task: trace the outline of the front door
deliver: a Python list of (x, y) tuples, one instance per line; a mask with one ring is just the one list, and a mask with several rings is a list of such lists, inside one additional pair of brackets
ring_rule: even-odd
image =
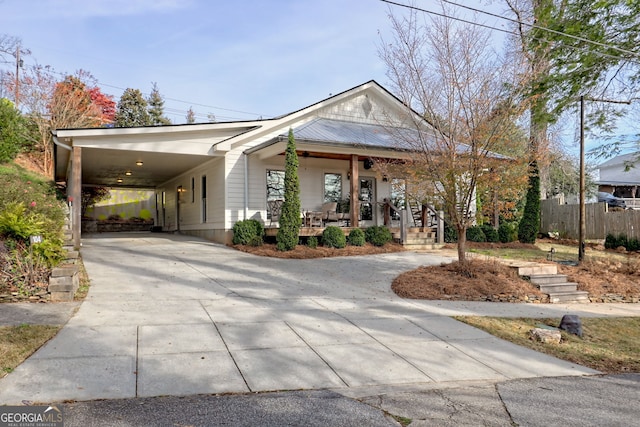
[(362, 226), (370, 226), (375, 224), (375, 179), (372, 177), (361, 177), (360, 180), (359, 192), (360, 208), (360, 220), (364, 222)]

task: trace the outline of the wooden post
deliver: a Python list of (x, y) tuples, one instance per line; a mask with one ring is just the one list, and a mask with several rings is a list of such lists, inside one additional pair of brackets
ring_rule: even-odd
[(72, 232), (74, 249), (79, 251), (81, 244), (81, 206), (82, 200), (81, 196), (82, 176), (82, 164), (81, 147), (73, 147), (72, 157), (71, 180), (72, 214)]
[(350, 162), (350, 173), (351, 177), (350, 184), (350, 221), (351, 227), (355, 228), (359, 227), (359, 212), (360, 208), (359, 199), (359, 180), (358, 155), (352, 155)]

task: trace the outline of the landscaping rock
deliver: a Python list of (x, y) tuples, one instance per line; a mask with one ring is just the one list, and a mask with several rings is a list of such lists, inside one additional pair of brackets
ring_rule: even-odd
[(534, 340), (539, 342), (546, 343), (559, 344), (561, 340), (561, 335), (560, 331), (540, 328), (535, 328), (530, 331), (530, 338)]
[(577, 315), (564, 315), (561, 320), (559, 327), (559, 329), (564, 330), (572, 334), (582, 337), (583, 333), (581, 321)]

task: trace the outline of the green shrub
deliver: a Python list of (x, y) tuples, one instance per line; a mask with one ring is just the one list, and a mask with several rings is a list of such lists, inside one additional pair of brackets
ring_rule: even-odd
[(261, 222), (254, 219), (248, 219), (235, 222), (233, 229), (233, 236), (232, 243), (235, 244), (257, 246), (262, 245), (264, 233), (264, 228)]
[(488, 224), (482, 224), (481, 228), (486, 238), (486, 242), (493, 242), (491, 243), (500, 242), (498, 232), (492, 225)]
[(629, 251), (636, 251), (640, 250), (640, 241), (635, 238), (629, 238), (622, 234), (615, 236), (612, 234), (608, 234), (605, 239), (605, 249), (615, 249), (619, 247), (623, 247)]
[(629, 240), (628, 238), (626, 249), (629, 251), (636, 251), (640, 250), (640, 241), (636, 238), (630, 238)]
[(606, 249), (614, 249), (616, 248), (617, 238), (612, 234), (607, 234), (606, 236), (604, 245)]
[(366, 242), (365, 234), (361, 229), (357, 228), (353, 229), (352, 229), (347, 238), (347, 240), (350, 245), (357, 246), (363, 246)]
[(365, 231), (365, 240), (370, 243), (376, 246), (382, 246), (389, 242), (393, 239), (392, 235), (390, 231), (387, 227), (383, 226), (370, 226)]
[(323, 245), (327, 247), (342, 248), (346, 247), (346, 238), (341, 228), (334, 226), (329, 226), (324, 229), (322, 236)]
[(278, 250), (283, 251), (293, 250), (299, 241), (299, 230), (302, 224), (302, 220), (300, 216), (300, 188), (298, 172), (298, 166), (299, 166), (293, 130), (289, 128), (288, 141), (285, 153), (284, 201), (281, 210), (281, 214), (279, 220), (279, 226), (276, 238)]
[(473, 227), (469, 227), (466, 231), (466, 235), (467, 241), (476, 242), (486, 242), (487, 240), (485, 235), (481, 227), (479, 226), (471, 226)]
[(444, 239), (445, 243), (456, 243), (458, 239), (457, 230), (449, 224), (445, 222), (444, 233)]
[(540, 182), (538, 164), (534, 161), (531, 166), (529, 177), (529, 185), (526, 197), (526, 201), (524, 211), (518, 227), (518, 240), (522, 243), (534, 244), (539, 230), (540, 216)]
[(518, 237), (517, 231), (515, 223), (503, 223), (499, 225), (498, 233), (498, 237), (500, 242), (504, 243), (508, 243), (516, 241)]
[(9, 202), (0, 213), (0, 234), (10, 238), (26, 241), (33, 235), (41, 235), (44, 231), (44, 220), (34, 213), (28, 213), (25, 205), (21, 202)]
[(307, 242), (306, 242), (308, 247), (313, 249), (317, 248), (318, 244), (318, 238), (315, 236), (311, 236), (307, 238)]
[[(0, 214), (0, 236), (3, 236), (8, 241), (15, 240), (14, 249), (21, 247), (21, 243), (25, 247), (30, 247), (34, 255), (40, 258), (39, 260), (26, 260), (30, 263), (34, 262), (43, 264), (49, 267), (55, 266), (64, 258), (63, 243), (61, 235), (61, 229), (47, 230), (46, 228), (47, 220), (39, 213), (26, 208), (22, 202), (11, 202), (4, 207)], [(39, 243), (30, 245), (30, 236), (40, 236), (43, 240)]]

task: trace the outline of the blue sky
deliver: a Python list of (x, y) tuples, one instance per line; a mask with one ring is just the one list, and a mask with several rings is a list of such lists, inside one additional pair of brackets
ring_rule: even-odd
[(148, 93), (153, 82), (157, 82), (172, 122), (183, 122), (186, 111), (192, 105), (199, 121), (206, 121), (207, 113), (214, 113), (219, 120), (267, 118), (293, 111), (372, 79), (385, 83), (385, 68), (377, 56), (378, 31), (388, 31), (388, 5), (377, 0), (247, 0), (241, 1), (201, 0), (0, 0), (0, 32), (21, 38), (25, 47), (33, 52), (25, 61), (27, 66), (36, 63), (53, 66), (56, 71), (67, 73), (82, 69), (89, 71), (97, 78), (104, 92), (112, 94), (117, 102), (124, 88), (132, 87)]
[[(184, 122), (186, 112), (192, 105), (198, 121), (207, 121), (207, 114), (213, 113), (219, 121), (267, 118), (291, 112), (373, 79), (386, 86), (385, 67), (377, 55), (381, 34), (389, 34), (389, 5), (378, 0), (243, 0), (0, 0), (0, 33), (21, 37), (24, 47), (31, 50), (32, 55), (25, 58), (25, 65), (49, 65), (61, 73), (72, 73), (80, 69), (88, 71), (98, 79), (100, 87), (117, 101), (125, 88), (136, 88), (147, 94), (155, 81), (165, 99), (165, 112), (174, 123)], [(437, 0), (419, 0), (416, 5), (438, 11)], [(406, 13), (405, 9), (393, 7), (393, 13)], [(478, 7), (478, 1), (458, 1)]]
[[(96, 77), (103, 92), (113, 95), (117, 102), (125, 88), (136, 88), (147, 94), (155, 81), (165, 99), (165, 112), (174, 123), (183, 123), (189, 106), (196, 112), (196, 121), (207, 122), (207, 114), (213, 113), (219, 121), (267, 118), (292, 112), (372, 79), (388, 87), (385, 67), (377, 53), (381, 34), (389, 38), (388, 10), (396, 14), (406, 13), (405, 9), (392, 6), (378, 0), (15, 0), (0, 0), (0, 33), (19, 37), (33, 55), (25, 58), (25, 66), (49, 65), (61, 73), (72, 73), (80, 69), (88, 71)], [(504, 7), (501, 1), (456, 0), (461, 3), (501, 13)], [(574, 142), (576, 125), (570, 120), (562, 136), (572, 151), (578, 149)], [(504, 27), (508, 24), (484, 15), (474, 16), (459, 8), (459, 13), (470, 19)], [(416, 6), (438, 11), (438, 0), (415, 0)], [(495, 40), (503, 40), (503, 33), (495, 32)], [(588, 147), (598, 143), (592, 138), (586, 142)], [(11, 68), (15, 65), (0, 63), (0, 67)], [(409, 5), (410, 0), (395, 0)]]

